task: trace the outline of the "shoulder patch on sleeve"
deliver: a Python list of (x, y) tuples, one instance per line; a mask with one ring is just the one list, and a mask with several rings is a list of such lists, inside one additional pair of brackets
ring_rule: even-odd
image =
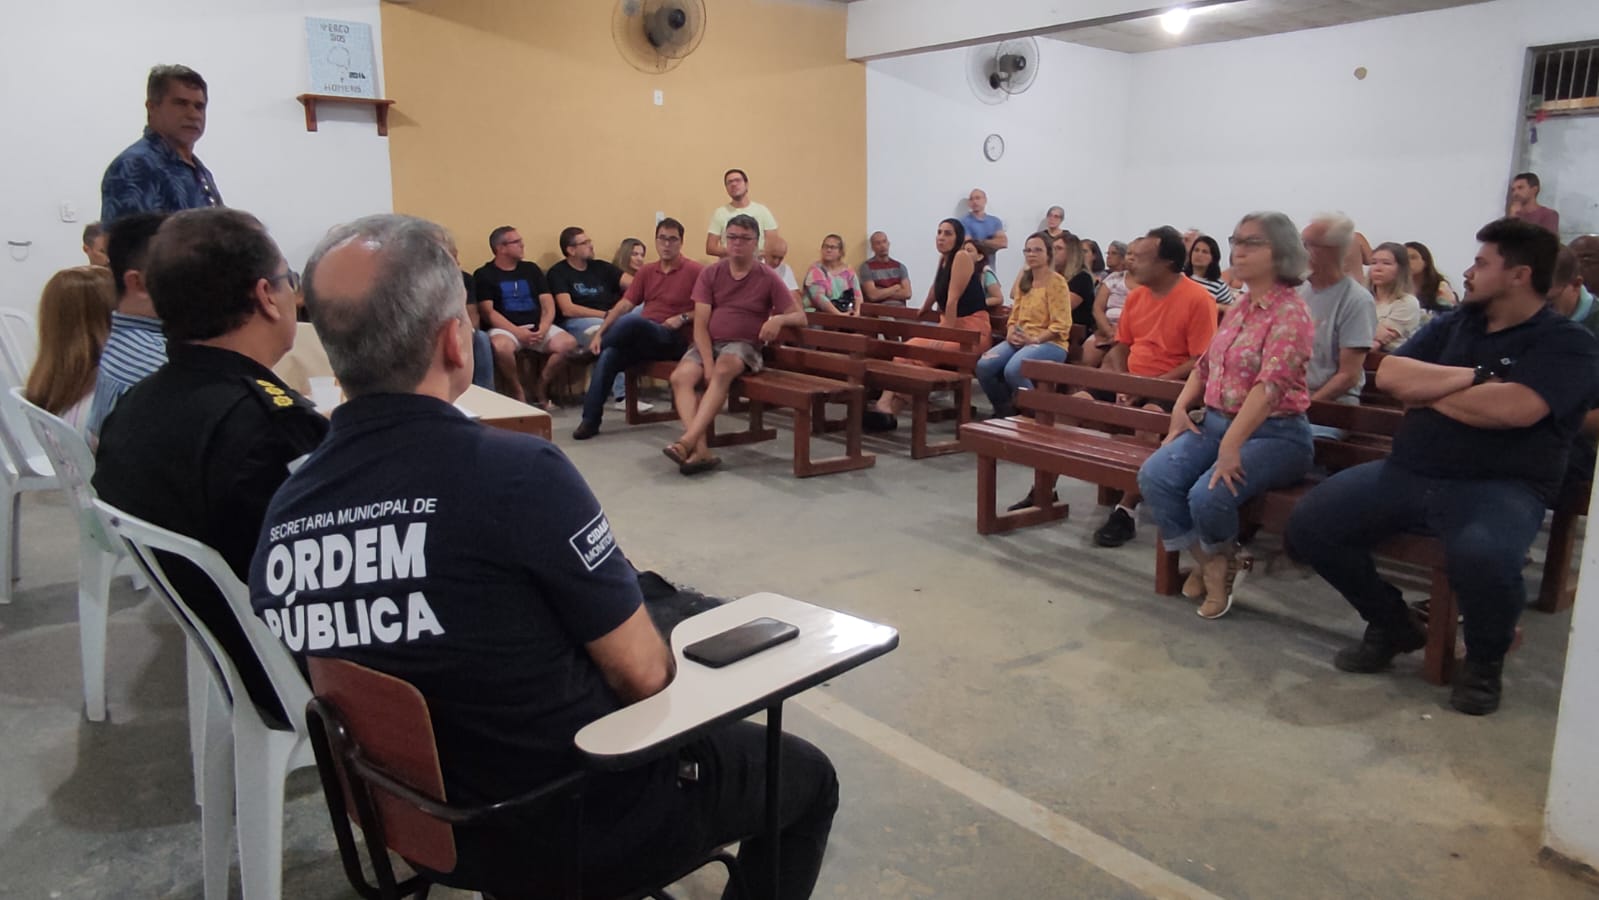
[(283, 411), (298, 407), (315, 411), (315, 406), (311, 401), (293, 390), (267, 379), (261, 378), (245, 378), (251, 389), (251, 393), (270, 411)]
[(569, 538), (570, 545), (589, 572), (596, 570), (615, 550), (616, 542), (606, 515), (602, 511)]

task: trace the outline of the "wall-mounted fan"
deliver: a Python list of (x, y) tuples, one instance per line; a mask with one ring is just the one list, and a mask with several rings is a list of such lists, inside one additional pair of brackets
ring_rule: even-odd
[(1024, 92), (1035, 80), (1038, 69), (1039, 49), (1035, 38), (1027, 37), (973, 48), (969, 55), (967, 69), (968, 81), (975, 95), (986, 104), (1000, 104), (1013, 95)]
[(703, 0), (618, 0), (613, 15), (613, 40), (623, 58), (636, 69), (649, 74), (664, 73), (674, 68), (699, 45), (705, 31), (706, 15)]

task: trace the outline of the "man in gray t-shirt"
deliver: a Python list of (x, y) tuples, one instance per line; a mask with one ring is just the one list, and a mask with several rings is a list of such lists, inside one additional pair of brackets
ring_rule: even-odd
[(1313, 353), (1307, 370), (1307, 383), (1313, 400), (1357, 404), (1365, 379), (1363, 362), (1374, 342), (1376, 315), (1373, 295), (1364, 287), (1342, 272), (1342, 259), (1353, 233), (1353, 223), (1343, 216), (1329, 215), (1315, 218), (1304, 230), (1302, 236), (1310, 255), (1310, 276), (1298, 291), (1309, 307), (1316, 329)]

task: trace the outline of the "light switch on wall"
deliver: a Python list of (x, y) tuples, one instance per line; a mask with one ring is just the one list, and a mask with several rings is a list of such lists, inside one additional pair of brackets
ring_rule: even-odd
[(655, 106), (664, 106), (664, 92), (661, 90), (655, 90), (653, 93), (653, 101)]
[(60, 220), (65, 223), (72, 223), (77, 221), (78, 217), (76, 206), (70, 201), (63, 201), (60, 205)]

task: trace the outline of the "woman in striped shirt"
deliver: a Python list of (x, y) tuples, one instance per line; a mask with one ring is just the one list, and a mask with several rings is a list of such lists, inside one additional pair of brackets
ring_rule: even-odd
[(1197, 236), (1189, 251), (1188, 261), (1183, 270), (1184, 274), (1207, 289), (1218, 304), (1223, 306), (1231, 304), (1234, 299), (1232, 289), (1222, 278), (1219, 246), (1216, 240), (1210, 236), (1201, 234)]

